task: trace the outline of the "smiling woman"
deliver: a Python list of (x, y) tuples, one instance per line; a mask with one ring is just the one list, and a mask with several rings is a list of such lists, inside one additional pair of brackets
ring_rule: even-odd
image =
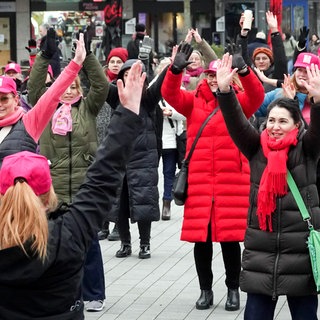
[(2, 134), (4, 137), (0, 145), (0, 166), (5, 156), (22, 151), (27, 151), (36, 152), (39, 138), (53, 114), (59, 102), (59, 97), (73, 81), (77, 74), (80, 70), (84, 59), (83, 52), (85, 53), (83, 39), (81, 39), (74, 58), (61, 74), (53, 85), (48, 90), (45, 95), (29, 112), (25, 113), (20, 104), (17, 92), (16, 82), (12, 78), (5, 76), (0, 76), (0, 125), (1, 131), (6, 128), (6, 135)]
[(320, 154), (320, 71), (317, 63), (306, 67), (308, 82), (302, 81), (311, 98), (310, 125), (306, 128), (297, 101), (289, 98), (281, 98), (274, 101), (268, 106), (266, 127), (261, 132), (257, 131), (245, 117), (235, 93), (230, 84), (233, 76), (230, 72), (232, 58), (225, 54), (217, 71), (218, 86), (217, 97), (229, 133), (235, 144), (249, 161), (251, 182), (246, 233), (242, 258), (242, 270), (240, 276), (240, 289), (248, 294), (243, 320), (263, 319), (272, 320), (279, 295), (286, 295), (292, 319), (317, 319), (318, 297), (311, 266), (308, 248), (306, 242), (309, 232), (308, 224), (301, 220), (301, 213), (292, 193), (287, 184), (287, 172), (290, 171), (308, 208), (314, 228), (320, 229), (320, 217), (319, 200), (316, 182), (318, 165)]

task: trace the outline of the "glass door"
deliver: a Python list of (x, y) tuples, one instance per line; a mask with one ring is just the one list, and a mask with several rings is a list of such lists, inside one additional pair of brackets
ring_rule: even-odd
[(308, 0), (283, 0), (283, 8), (282, 31), (287, 32), (293, 35), (297, 39), (300, 33), (300, 29), (304, 26), (309, 26), (308, 9)]
[(10, 18), (8, 17), (0, 17), (0, 65), (1, 67), (6, 65), (9, 60), (11, 59), (10, 44), (11, 43), (10, 36)]

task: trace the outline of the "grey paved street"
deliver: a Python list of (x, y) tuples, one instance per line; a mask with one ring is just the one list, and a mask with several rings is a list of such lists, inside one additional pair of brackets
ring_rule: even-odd
[[(111, 320), (115, 319), (122, 320), (200, 320), (204, 319), (221, 320), (243, 319), (243, 313), (246, 295), (241, 292), (241, 307), (239, 311), (229, 312), (224, 310), (227, 290), (224, 283), (224, 271), (221, 252), (219, 244), (214, 244), (214, 257), (213, 261), (214, 279), (214, 306), (207, 310), (199, 310), (195, 309), (195, 303), (199, 296), (200, 292), (193, 259), (193, 244), (179, 241), (183, 211), (183, 207), (173, 206), (172, 219), (168, 221), (160, 221), (152, 224), (151, 259), (142, 260), (138, 259), (139, 245), (138, 232), (136, 224), (131, 225), (132, 243), (133, 254), (127, 258), (115, 258), (115, 253), (120, 247), (120, 241), (112, 242), (106, 240), (100, 241), (103, 254), (106, 285), (106, 306), (102, 312), (92, 313), (85, 312), (85, 319)], [(281, 297), (278, 301), (275, 320), (286, 320), (291, 319), (285, 298)], [(160, 181), (159, 187), (160, 195), (162, 189)]]

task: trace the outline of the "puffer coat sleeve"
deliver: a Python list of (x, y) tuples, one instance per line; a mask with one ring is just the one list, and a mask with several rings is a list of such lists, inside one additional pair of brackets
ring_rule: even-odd
[[(317, 294), (312, 272), (307, 244), (307, 239), (309, 232), (307, 224), (302, 218), (295, 200), (290, 190), (285, 196), (276, 198), (276, 209), (272, 214), (272, 232), (260, 230), (257, 215), (257, 196), (262, 174), (266, 166), (267, 162), (260, 145), (260, 136), (244, 118), (234, 92), (217, 94), (229, 131), (236, 144), (249, 159), (251, 172), (250, 203), (248, 214), (248, 225), (245, 236), (242, 265), (243, 269), (240, 276), (240, 286), (243, 291), (250, 293), (263, 294), (276, 298), (281, 295), (300, 296), (313, 295)], [(311, 121), (307, 131), (301, 124), (298, 136), (298, 144), (290, 149), (288, 154), (287, 167), (291, 172), (310, 214), (312, 223), (315, 229), (320, 229), (320, 214), (318, 193), (316, 185), (316, 174), (320, 151), (320, 104), (312, 104), (311, 109)]]

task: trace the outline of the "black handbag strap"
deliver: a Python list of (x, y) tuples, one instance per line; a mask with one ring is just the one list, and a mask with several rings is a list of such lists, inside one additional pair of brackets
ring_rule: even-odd
[(189, 163), (190, 160), (196, 145), (201, 135), (204, 128), (209, 121), (213, 116), (219, 109), (219, 107), (218, 105), (206, 119), (201, 126), (193, 142), (187, 157), (186, 157), (184, 161), (187, 163)]

